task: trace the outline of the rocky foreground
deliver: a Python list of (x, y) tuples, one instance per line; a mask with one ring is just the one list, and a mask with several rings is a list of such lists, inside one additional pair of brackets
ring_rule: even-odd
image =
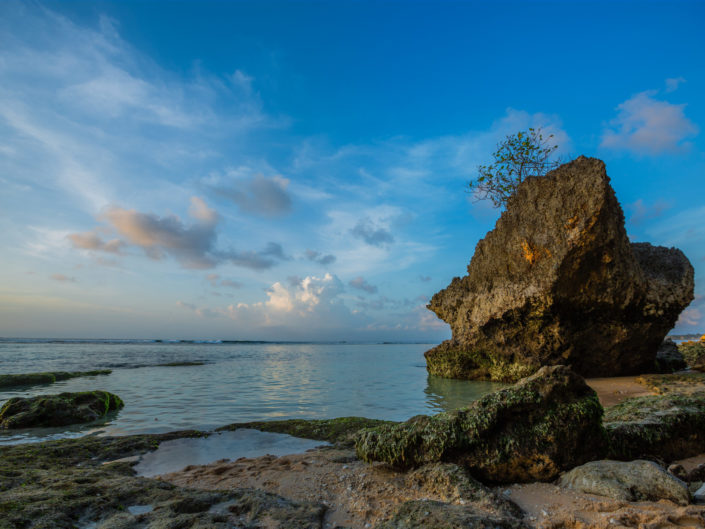
[[(632, 387), (620, 394), (625, 384), (599, 385), (601, 402), (620, 400), (603, 413), (592, 390), (565, 368), (554, 367), (475, 403), (475, 431), (458, 428), (469, 421), (457, 422), (459, 414), (393, 423), (356, 418), (315, 421), (281, 421), (235, 424), (224, 429), (249, 427), (327, 441), (333, 444), (301, 454), (280, 457), (268, 456), (187, 467), (179, 472), (150, 479), (136, 476), (130, 457), (155, 449), (161, 442), (176, 438), (209, 434), (192, 431), (155, 435), (80, 439), (0, 447), (0, 528), (233, 528), (343, 528), (358, 529), (467, 528), (705, 527), (705, 506), (694, 504), (705, 476), (705, 458), (699, 457), (705, 450), (705, 374), (651, 375), (633, 380), (645, 393), (638, 397)], [(446, 449), (428, 457), (401, 462), (372, 457), (371, 440), (387, 436), (414, 441), (416, 455), (430, 430), (414, 431), (423, 422), (434, 421), (433, 436), (444, 435)], [(515, 474), (484, 474), (467, 462), (474, 452), (476, 460), (497, 461), (500, 471), (503, 456), (528, 476), (528, 483), (511, 483)], [(560, 415), (560, 407), (588, 402), (590, 411), (582, 423)], [(574, 426), (582, 432), (574, 443), (563, 445), (563, 432)], [(538, 424), (536, 437), (527, 436), (527, 425)], [(555, 469), (547, 473), (530, 474), (534, 469)], [(585, 445), (594, 451), (580, 452)], [(580, 423), (592, 429), (581, 431)]]

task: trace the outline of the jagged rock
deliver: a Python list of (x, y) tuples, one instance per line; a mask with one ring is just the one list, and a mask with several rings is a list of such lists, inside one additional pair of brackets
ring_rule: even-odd
[(560, 485), (583, 493), (600, 495), (623, 501), (657, 501), (665, 499), (684, 506), (689, 503), (690, 496), (686, 483), (666, 472), (662, 467), (650, 461), (641, 460), (626, 462), (604, 460), (590, 462), (574, 469), (562, 475), (559, 481)]
[(606, 450), (606, 440), (601, 421), (603, 411), (594, 391), (586, 385), (583, 379), (564, 366), (543, 367), (536, 373), (513, 386), (485, 396), (468, 407), (432, 416), (417, 416), (403, 423), (381, 426), (361, 431), (356, 442), (357, 455), (366, 462), (383, 461), (400, 468), (410, 468), (437, 461), (453, 462), (465, 467), (478, 479), (495, 483), (546, 481), (553, 479), (562, 471), (591, 460), (602, 458)]
[(104, 416), (109, 412), (118, 410), (124, 406), (123, 402), (117, 395), (104, 391), (89, 391), (73, 393), (63, 393), (55, 395), (45, 395), (29, 398), (16, 397), (8, 400), (0, 410), (0, 429), (12, 429), (38, 427), (52, 427), (91, 422)]
[(428, 307), (451, 326), (453, 337), (425, 354), (430, 374), (454, 378), (487, 378), (495, 380), (515, 380), (545, 365), (566, 364), (584, 376), (609, 376), (634, 374), (653, 371), (657, 349), (683, 309), (693, 298), (693, 268), (681, 251), (642, 243), (630, 244), (624, 226), (624, 217), (601, 160), (582, 156), (540, 178), (529, 178), (520, 185), (493, 229), (477, 245), (465, 277), (453, 279), (448, 287), (434, 295)]
[(604, 424), (609, 440), (610, 448), (609, 457), (622, 460), (629, 460), (646, 457), (655, 457), (669, 462), (693, 456), (705, 452), (705, 392), (700, 391), (689, 395), (681, 394), (671, 394), (630, 398), (605, 410)]

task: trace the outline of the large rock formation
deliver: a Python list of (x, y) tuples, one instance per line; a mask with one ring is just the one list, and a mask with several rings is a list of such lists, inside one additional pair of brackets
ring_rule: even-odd
[(358, 455), (364, 461), (383, 461), (400, 468), (410, 468), (440, 461), (456, 463), (466, 468), (478, 479), (496, 483), (505, 483), (553, 480), (562, 471), (589, 461), (602, 458), (606, 454), (607, 440), (601, 423), (603, 411), (595, 393), (582, 378), (564, 366), (547, 366), (513, 386), (488, 395), (464, 408), (431, 416), (416, 416), (403, 423), (380, 426), (360, 431), (355, 447)]
[(657, 349), (681, 312), (693, 299), (693, 268), (681, 251), (642, 243), (630, 243), (624, 227), (624, 217), (601, 160), (581, 157), (539, 178), (530, 178), (520, 185), (492, 231), (478, 243), (465, 277), (453, 279), (448, 287), (434, 295), (428, 307), (451, 326), (453, 338), (426, 353), (428, 369), (431, 374), (454, 378), (480, 378), (498, 380), (515, 380), (545, 365), (566, 364), (584, 376), (631, 374), (653, 371)]

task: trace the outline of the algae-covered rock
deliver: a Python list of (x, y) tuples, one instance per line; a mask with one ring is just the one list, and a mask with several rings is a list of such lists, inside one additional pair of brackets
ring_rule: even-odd
[(559, 483), (562, 487), (569, 488), (584, 493), (606, 496), (616, 500), (629, 501), (652, 501), (669, 500), (681, 505), (688, 505), (690, 496), (686, 483), (672, 475), (654, 462), (641, 460), (625, 462), (606, 460), (590, 462), (575, 468), (561, 476)]
[(496, 517), (478, 513), (466, 506), (426, 500), (417, 500), (403, 503), (391, 518), (377, 525), (375, 529), (523, 529), (528, 527), (520, 520), (513, 518)]
[(679, 350), (686, 362), (691, 368), (700, 371), (705, 371), (705, 341), (702, 340), (698, 341), (690, 341), (682, 342), (678, 347)]
[(38, 427), (54, 427), (91, 422), (123, 407), (125, 403), (117, 396), (107, 391), (93, 391), (70, 393), (63, 393), (55, 395), (45, 395), (29, 398), (16, 397), (7, 401), (0, 411), (0, 429), (12, 429)]
[(454, 462), (467, 468), (477, 478), (492, 482), (547, 481), (553, 479), (562, 471), (591, 460), (600, 459), (606, 452), (606, 440), (601, 421), (603, 411), (595, 393), (582, 378), (564, 366), (547, 366), (513, 386), (488, 395), (465, 408), (432, 416), (418, 416), (398, 425), (388, 425), (361, 431), (356, 442), (357, 456), (366, 461), (383, 461), (397, 467), (410, 468), (437, 461)]
[(296, 437), (330, 442), (342, 446), (350, 446), (354, 444), (356, 434), (362, 429), (395, 423), (388, 421), (353, 416), (328, 419), (291, 419), (268, 421), (257, 421), (241, 423), (235, 423), (219, 428), (215, 431), (230, 431), (244, 428), (253, 429), (265, 432), (283, 433)]
[(701, 391), (689, 395), (668, 393), (663, 395), (629, 398), (605, 411), (604, 424), (610, 442), (609, 457), (622, 460), (630, 460), (647, 457), (656, 457), (666, 461), (671, 461), (685, 458), (705, 452), (705, 392)]
[[(246, 489), (231, 489), (227, 491), (201, 491), (178, 487), (159, 480), (138, 477), (128, 462), (103, 463), (107, 460), (138, 454), (156, 448), (161, 441), (183, 437), (202, 436), (203, 432), (186, 431), (161, 434), (118, 437), (93, 437), (20, 445), (0, 446), (0, 529), (74, 529), (78, 527), (102, 529), (166, 528), (217, 529), (245, 528), (252, 529), (322, 529), (325, 505), (302, 501), (298, 502), (258, 490)], [(148, 506), (153, 508), (136, 510), (135, 506)]]
[(602, 161), (582, 156), (540, 178), (529, 178), (520, 184), (494, 228), (477, 245), (465, 277), (455, 277), (448, 287), (433, 296), (427, 307), (451, 326), (452, 339), (425, 353), (430, 374), (447, 377), (513, 381), (545, 365), (567, 364), (582, 376), (612, 376), (636, 374), (653, 371), (657, 349), (681, 312), (693, 299), (694, 277), (693, 267), (681, 251), (642, 243), (631, 244), (626, 233), (623, 214)]
[(48, 372), (0, 375), (0, 389), (3, 389), (12, 387), (29, 386), (45, 384), (51, 384), (57, 381), (65, 380), (73, 378), (102, 375), (107, 375), (111, 373), (111, 370), (92, 370), (94, 371), (74, 372)]

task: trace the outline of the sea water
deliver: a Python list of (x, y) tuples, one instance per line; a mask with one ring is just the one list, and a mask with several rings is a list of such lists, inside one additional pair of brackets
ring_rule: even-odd
[[(71, 379), (48, 385), (0, 390), (0, 406), (13, 397), (99, 389), (117, 394), (125, 401), (125, 408), (98, 423), (71, 427), (0, 432), (0, 444), (46, 440), (91, 434), (112, 435), (162, 432), (185, 429), (209, 430), (235, 422), (300, 418), (320, 419), (353, 416), (392, 420), (404, 420), (419, 414), (429, 414), (464, 406), (500, 386), (492, 383), (451, 380), (427, 375), (423, 352), (434, 344), (279, 343), (205, 342), (122, 340), (32, 340), (0, 339), (0, 374), (51, 371), (84, 371), (112, 368), (111, 375)], [(204, 362), (195, 366), (158, 366), (170, 362)]]

